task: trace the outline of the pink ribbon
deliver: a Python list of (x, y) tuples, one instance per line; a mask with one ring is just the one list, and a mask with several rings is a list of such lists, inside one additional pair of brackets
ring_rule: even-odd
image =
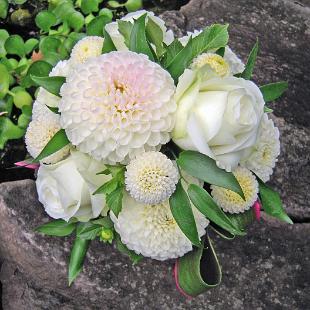
[(193, 296), (188, 295), (180, 286), (178, 278), (178, 258), (175, 263), (174, 270), (173, 268), (174, 277), (176, 285), (177, 288), (180, 293), (188, 299), (189, 299), (189, 300), (193, 298)]
[(253, 209), (255, 216), (256, 220), (259, 221), (261, 216), (261, 205), (259, 201), (258, 200), (254, 203), (253, 208)]
[(21, 162), (17, 162), (13, 165), (20, 167), (22, 167), (30, 169), (36, 170), (38, 169), (40, 165), (36, 163), (29, 163), (25, 161), (19, 161)]

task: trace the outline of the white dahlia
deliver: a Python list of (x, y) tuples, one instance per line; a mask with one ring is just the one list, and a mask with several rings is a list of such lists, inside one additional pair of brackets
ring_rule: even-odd
[(92, 57), (96, 57), (102, 54), (102, 50), (104, 39), (104, 38), (97, 36), (87, 36), (76, 43), (76, 44), (73, 48), (70, 57), (70, 64), (72, 64), (72, 66), (83, 63), (89, 58)]
[[(38, 119), (33, 120), (30, 122), (26, 132), (25, 139), (27, 150), (32, 157), (35, 158), (39, 155), (46, 145), (51, 139), (61, 128), (59, 124), (59, 120), (55, 114), (55, 117), (49, 117)], [(70, 151), (70, 147), (67, 145), (60, 150), (53, 154), (47, 157), (42, 160), (43, 163), (48, 164), (57, 163), (68, 155)]]
[(247, 210), (251, 208), (257, 199), (258, 191), (258, 183), (254, 175), (247, 169), (239, 166), (233, 172), (243, 191), (245, 198), (245, 200), (238, 194), (230, 190), (220, 187), (212, 185), (211, 188), (211, 194), (216, 202), (225, 212), (232, 213), (242, 213)]
[(272, 120), (268, 118), (267, 114), (265, 113), (262, 119), (259, 131), (257, 142), (248, 158), (245, 159), (241, 164), (255, 173), (261, 180), (265, 182), (269, 181), (271, 175), (272, 175), (275, 164), (280, 153), (280, 147), (279, 132), (278, 128), (274, 126), (274, 124)]
[(61, 125), (66, 131), (69, 140), (83, 152), (90, 154), (97, 159), (109, 164), (122, 163), (127, 163), (137, 155), (146, 151), (154, 151), (170, 140), (170, 133), (174, 127), (176, 104), (173, 98), (175, 90), (174, 82), (168, 72), (163, 69), (157, 64), (152, 62), (144, 55), (126, 51), (105, 54), (95, 58), (91, 58), (76, 68), (68, 77), (66, 82), (61, 89), (62, 98), (59, 105), (59, 109), (61, 113)]
[(127, 170), (125, 174), (126, 189), (136, 201), (147, 204), (158, 204), (168, 199), (175, 190), (179, 177), (178, 169), (168, 157), (160, 152), (148, 152), (138, 155), (136, 159), (132, 160), (126, 168)]
[[(125, 192), (123, 200), (123, 207), (117, 218), (112, 212), (110, 213), (115, 229), (119, 234), (123, 243), (130, 249), (144, 256), (163, 261), (164, 260), (180, 257), (192, 250), (192, 244), (183, 233), (174, 219), (171, 212), (168, 200), (160, 204), (154, 205), (148, 205), (137, 202)], [(193, 206), (193, 212), (195, 217), (199, 238), (205, 234), (205, 228), (208, 224), (208, 220), (198, 211)]]
[[(122, 18), (120, 19), (123, 21), (134, 23), (134, 20), (137, 19), (144, 14), (147, 14), (146, 21), (147, 23), (148, 19), (150, 19), (156, 24), (159, 26), (163, 33), (163, 41), (166, 45), (170, 45), (173, 41), (174, 39), (174, 35), (172, 31), (170, 30), (167, 31), (167, 26), (166, 28), (165, 23), (161, 18), (157, 17), (153, 12), (146, 11), (144, 10), (140, 10), (135, 12), (129, 13)], [(119, 31), (117, 22), (111, 22), (105, 26), (105, 30), (107, 31), (111, 38), (117, 50), (128, 50), (128, 48), (125, 43), (125, 39), (124, 38)]]

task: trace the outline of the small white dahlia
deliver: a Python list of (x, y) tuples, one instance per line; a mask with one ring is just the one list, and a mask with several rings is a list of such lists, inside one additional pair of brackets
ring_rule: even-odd
[(129, 193), (136, 201), (147, 204), (157, 204), (161, 203), (169, 198), (175, 190), (179, 177), (178, 169), (167, 156), (160, 152), (147, 152), (139, 155), (127, 165), (125, 176), (126, 188)]
[(199, 69), (206, 65), (209, 65), (216, 75), (223, 77), (228, 76), (230, 73), (230, 69), (228, 64), (223, 57), (214, 53), (203, 53), (195, 58), (192, 63), (191, 66), (192, 69)]
[[(35, 158), (39, 155), (46, 145), (51, 139), (61, 128), (59, 124), (59, 119), (51, 117), (46, 118), (36, 119), (30, 122), (26, 132), (25, 139), (27, 150), (32, 157)], [(67, 145), (60, 150), (49, 156), (43, 159), (42, 162), (46, 164), (51, 164), (56, 163), (63, 159), (68, 155), (70, 151), (70, 147)]]
[(160, 146), (168, 142), (175, 122), (176, 104), (173, 97), (175, 90), (174, 83), (169, 73), (143, 55), (128, 51), (120, 51), (106, 54), (88, 60), (83, 64), (79, 65), (68, 77), (66, 82), (61, 89), (62, 98), (59, 105), (59, 109), (61, 113), (61, 125), (66, 131), (69, 140), (83, 152), (89, 154), (95, 158), (109, 164), (126, 163), (142, 152), (158, 150)]
[[(163, 261), (164, 260), (180, 257), (192, 250), (192, 244), (183, 233), (174, 219), (171, 212), (168, 200), (160, 204), (152, 205), (148, 205), (137, 202), (125, 192), (123, 200), (123, 207), (117, 218), (112, 212), (110, 213), (115, 229), (119, 234), (123, 243), (130, 249), (144, 256)], [(196, 222), (199, 238), (205, 234), (205, 229), (209, 222), (200, 212), (193, 207), (193, 211)]]
[(261, 180), (265, 182), (269, 181), (276, 163), (278, 157), (280, 153), (280, 145), (279, 132), (278, 128), (274, 126), (273, 120), (268, 118), (267, 114), (265, 113), (262, 119), (259, 131), (257, 142), (248, 158), (245, 159), (241, 164), (255, 173)]
[(71, 52), (70, 58), (70, 62), (73, 66), (79, 64), (83, 63), (88, 59), (91, 57), (96, 57), (102, 54), (102, 50), (104, 39), (104, 38), (97, 36), (87, 36), (76, 43)]
[(243, 191), (245, 198), (245, 200), (238, 194), (230, 190), (220, 187), (212, 185), (211, 188), (211, 194), (216, 202), (225, 212), (232, 213), (242, 213), (251, 208), (257, 199), (258, 191), (258, 183), (254, 175), (248, 169), (238, 166), (233, 172)]

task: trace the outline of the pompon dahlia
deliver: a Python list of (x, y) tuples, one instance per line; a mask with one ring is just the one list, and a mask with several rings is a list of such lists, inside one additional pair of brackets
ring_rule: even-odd
[(59, 105), (59, 109), (61, 113), (61, 125), (66, 131), (69, 140), (83, 152), (90, 154), (95, 158), (109, 164), (122, 163), (127, 163), (137, 155), (146, 151), (154, 151), (170, 140), (170, 133), (174, 127), (176, 104), (173, 98), (175, 89), (174, 83), (168, 72), (163, 69), (157, 64), (152, 62), (144, 55), (126, 51), (105, 54), (88, 60), (83, 64), (77, 66), (67, 78), (66, 82), (61, 89), (62, 98)]
[[(35, 158), (39, 155), (46, 145), (51, 139), (61, 128), (59, 124), (59, 116), (55, 114), (55, 117), (49, 117), (38, 119), (33, 120), (30, 122), (26, 132), (25, 139), (27, 150), (32, 157)], [(43, 159), (42, 162), (46, 164), (53, 164), (58, 162), (63, 159), (68, 155), (70, 151), (70, 147), (68, 145), (51, 155)]]
[(211, 193), (213, 197), (216, 202), (225, 212), (232, 213), (242, 213), (247, 210), (251, 208), (257, 199), (258, 189), (258, 183), (254, 175), (247, 169), (239, 166), (233, 172), (241, 187), (245, 196), (245, 200), (242, 199), (240, 195), (230, 190), (220, 187), (212, 185), (211, 188)]
[(74, 65), (84, 63), (88, 58), (92, 57), (96, 57), (102, 54), (102, 50), (104, 39), (104, 38), (97, 36), (88, 36), (84, 38), (80, 40), (79, 40), (73, 48), (70, 57), (70, 62), (74, 67)]
[(248, 158), (245, 159), (241, 164), (255, 173), (261, 180), (265, 182), (269, 181), (271, 175), (272, 175), (275, 164), (280, 153), (280, 147), (279, 132), (278, 128), (274, 126), (273, 120), (269, 119), (268, 118), (267, 114), (264, 114), (262, 120), (259, 131), (257, 142)]
[(137, 158), (131, 161), (129, 165), (127, 165), (125, 176), (126, 188), (129, 193), (136, 201), (147, 204), (158, 204), (168, 199), (175, 190), (179, 177), (178, 169), (168, 157), (160, 152), (147, 152), (137, 156)]
[(228, 64), (225, 60), (224, 58), (219, 55), (212, 53), (203, 53), (195, 58), (192, 63), (191, 65), (192, 69), (199, 69), (206, 65), (209, 65), (214, 72), (219, 76), (222, 77), (228, 76), (230, 72), (230, 69)]
[[(168, 199), (161, 204), (153, 205), (149, 205), (138, 203), (125, 192), (123, 200), (123, 207), (117, 219), (112, 211), (110, 214), (116, 230), (119, 234), (123, 243), (130, 249), (144, 256), (163, 261), (164, 260), (180, 257), (192, 250), (192, 244), (183, 233), (178, 226), (171, 213)], [(199, 238), (205, 234), (205, 228), (209, 222), (200, 212), (193, 207), (193, 211), (196, 222)]]

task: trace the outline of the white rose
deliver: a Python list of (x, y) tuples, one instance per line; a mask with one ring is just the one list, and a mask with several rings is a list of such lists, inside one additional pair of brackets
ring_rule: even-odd
[(264, 102), (263, 97), (259, 89), (253, 82), (240, 78), (230, 77), (205, 79), (200, 75), (191, 70), (185, 70), (179, 81), (176, 92), (177, 111), (176, 124), (172, 136), (173, 141), (181, 148), (187, 150), (196, 150), (216, 160), (218, 166), (229, 171), (233, 169), (237, 166), (241, 159), (248, 155), (250, 149), (256, 142), (258, 130), (262, 118), (264, 107)]
[[(120, 20), (124, 21), (128, 21), (132, 23), (133, 23), (135, 19), (137, 19), (144, 14), (147, 13), (147, 17), (146, 20), (149, 18), (159, 26), (163, 32), (164, 38), (164, 43), (168, 45), (172, 43), (174, 39), (174, 36), (172, 31), (171, 30), (167, 31), (167, 29), (165, 25), (165, 22), (160, 18), (154, 15), (154, 13), (152, 12), (147, 11), (143, 10), (142, 10), (137, 11), (126, 15)], [(124, 38), (120, 33), (118, 29), (118, 25), (117, 22), (111, 22), (105, 26), (105, 30), (107, 31), (111, 38), (117, 50), (128, 50), (128, 48), (125, 44)]]
[(96, 195), (91, 194), (100, 186), (111, 179), (111, 176), (95, 174), (105, 169), (105, 166), (99, 162), (94, 160), (87, 155), (75, 150), (67, 159), (52, 165), (40, 165), (36, 182), (37, 189), (39, 200), (43, 205), (47, 213), (53, 218), (58, 219), (60, 218), (69, 221), (73, 216), (80, 221), (88, 221), (92, 218), (98, 217), (102, 213), (105, 206), (105, 195), (102, 194)]

